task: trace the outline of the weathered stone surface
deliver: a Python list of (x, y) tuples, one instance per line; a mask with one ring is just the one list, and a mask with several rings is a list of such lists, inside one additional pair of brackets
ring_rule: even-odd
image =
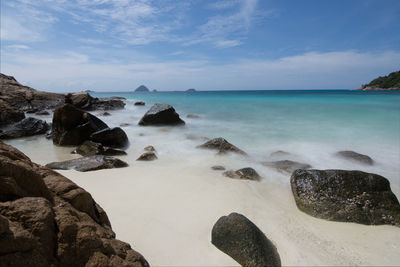
[(210, 168), (213, 170), (222, 170), (220, 171), (227, 169), (223, 166), (217, 165), (213, 166)]
[(101, 143), (102, 145), (111, 147), (116, 148), (123, 148), (128, 146), (129, 142), (128, 138), (125, 132), (119, 127), (116, 127), (112, 128), (106, 128), (95, 132), (90, 135), (90, 139), (94, 142)]
[(124, 155), (128, 154), (126, 152), (120, 149), (113, 148), (104, 146), (102, 144), (90, 141), (85, 141), (85, 142), (72, 152), (72, 153), (76, 153), (81, 155), (83, 156), (104, 155), (111, 156)]
[(224, 154), (228, 152), (239, 153), (237, 154), (247, 155), (245, 152), (233, 145), (223, 138), (221, 136), (220, 138), (216, 138), (209, 141), (199, 146), (198, 147), (198, 148), (202, 148), (216, 150), (218, 151), (218, 154)]
[(46, 167), (53, 169), (57, 169), (64, 170), (72, 169), (83, 172), (90, 171), (105, 169), (118, 168), (127, 167), (128, 165), (127, 163), (119, 159), (113, 157), (100, 155), (94, 155), (96, 156), (91, 156), (75, 159), (58, 162), (54, 162), (46, 164)]
[(99, 98), (94, 98), (87, 92), (79, 92), (77, 93), (68, 93), (65, 97), (65, 102), (74, 106), (81, 109), (90, 111), (93, 110), (110, 110), (123, 109), (125, 105), (124, 100), (126, 99), (121, 97)]
[(335, 154), (335, 155), (339, 157), (353, 161), (367, 165), (373, 165), (374, 162), (372, 158), (366, 155), (361, 154), (353, 151), (340, 151)]
[(180, 118), (173, 107), (169, 105), (165, 104), (155, 104), (146, 113), (139, 122), (139, 125), (143, 126), (156, 125), (181, 125), (186, 123), (182, 120)]
[(61, 175), (49, 169), (33, 163), (24, 154), (0, 141), (0, 190), (4, 188), (4, 177), (8, 181), (14, 181), (14, 185), (18, 186), (23, 194), (10, 195), (0, 191), (0, 266), (120, 266), (149, 266), (143, 256), (131, 249), (130, 245), (116, 239), (110, 223), (105, 212), (93, 199), (89, 193)]
[(140, 157), (136, 160), (141, 161), (150, 161), (154, 160), (158, 158), (154, 152), (146, 152), (139, 156)]
[(143, 149), (146, 151), (151, 152), (156, 152), (156, 150), (153, 146), (149, 145), (151, 146), (147, 146)]
[(290, 174), (294, 171), (298, 169), (308, 169), (312, 167), (311, 165), (304, 163), (297, 162), (289, 160), (282, 160), (280, 161), (268, 162), (264, 162), (262, 163), (263, 165), (274, 169), (282, 173), (286, 174)]
[(224, 172), (223, 175), (230, 178), (237, 179), (251, 180), (258, 181), (262, 178), (261, 177), (253, 168), (246, 167), (248, 168), (244, 168), (234, 171), (232, 170)]
[(57, 145), (79, 145), (85, 141), (95, 132), (108, 128), (108, 126), (102, 121), (93, 115), (92, 115), (77, 108), (70, 104), (66, 104), (54, 110), (52, 128), (53, 143)]
[(6, 102), (0, 98), (0, 111), (1, 109), (0, 116), (0, 127), (3, 126), (11, 124), (19, 121), (25, 118), (25, 116), (24, 112), (10, 105)]
[(358, 171), (336, 170), (295, 170), (291, 177), (291, 185), (293, 194), (298, 208), (302, 211), (314, 217), (335, 221), (350, 222), (379, 225), (380, 224), (392, 224), (400, 226), (400, 206), (396, 197), (391, 191), (389, 181), (380, 175)]
[(37, 118), (28, 117), (17, 123), (8, 129), (0, 133), (0, 139), (9, 139), (23, 137), (31, 136), (40, 134), (44, 134), (49, 130), (49, 126), (46, 121), (35, 119)]
[(135, 102), (134, 105), (137, 106), (144, 106), (145, 104), (145, 102), (141, 101), (137, 101), (139, 102)]
[(212, 238), (211, 242), (219, 249), (230, 256), (242, 266), (250, 267), (263, 266), (281, 266), (280, 257), (276, 248), (274, 245), (257, 226), (244, 216), (237, 213), (232, 213), (228, 216), (224, 216), (219, 219), (213, 227), (212, 232)]

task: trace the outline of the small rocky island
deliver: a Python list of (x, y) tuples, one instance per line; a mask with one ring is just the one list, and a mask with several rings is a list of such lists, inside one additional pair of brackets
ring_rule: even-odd
[(386, 76), (376, 78), (369, 83), (361, 86), (362, 87), (358, 89), (361, 90), (400, 90), (400, 71), (395, 71), (397, 72), (393, 72)]
[(191, 89), (187, 89), (186, 92), (197, 92), (197, 90), (193, 88), (189, 88)]
[(137, 88), (136, 88), (134, 92), (150, 92), (150, 91), (145, 85), (141, 85)]

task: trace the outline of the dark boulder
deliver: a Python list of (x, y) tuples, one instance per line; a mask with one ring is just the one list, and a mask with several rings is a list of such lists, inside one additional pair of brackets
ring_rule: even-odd
[(44, 134), (49, 130), (49, 126), (46, 121), (40, 120), (30, 117), (22, 120), (0, 134), (0, 139), (9, 139), (23, 137), (31, 136), (40, 134)]
[(228, 152), (239, 153), (237, 154), (247, 155), (245, 152), (233, 145), (223, 138), (219, 137), (221, 138), (216, 138), (209, 141), (199, 146), (198, 147), (198, 148), (202, 148), (216, 150), (218, 151), (218, 154), (224, 154)]
[(372, 225), (389, 224), (400, 226), (400, 206), (398, 200), (391, 190), (389, 181), (380, 175), (358, 171), (336, 170), (316, 170), (296, 170), (291, 177), (291, 187), (298, 208), (302, 211), (314, 217), (335, 221), (350, 222)]
[(124, 100), (126, 99), (121, 97), (99, 98), (94, 98), (87, 92), (79, 92), (77, 93), (68, 93), (65, 97), (65, 102), (74, 106), (81, 109), (90, 111), (97, 110), (110, 110), (123, 109), (125, 105)]
[(212, 166), (211, 169), (214, 170), (221, 170), (221, 171), (225, 170), (225, 167), (224, 166), (216, 165), (214, 166)]
[(135, 102), (134, 105), (137, 106), (144, 106), (145, 104), (145, 102), (141, 101), (137, 101), (139, 102)]
[(102, 145), (111, 147), (116, 148), (122, 148), (126, 147), (129, 143), (128, 137), (127, 136), (125, 132), (119, 127), (114, 127), (116, 128), (106, 128), (96, 132), (90, 135), (90, 139), (94, 142), (101, 143)]
[(156, 152), (156, 149), (154, 147), (150, 145), (151, 146), (147, 146), (143, 149), (146, 151), (152, 152)]
[(80, 92), (76, 93), (68, 93), (65, 97), (65, 103), (71, 104), (72, 105), (78, 108), (84, 109), (90, 107), (92, 99), (94, 99), (86, 92)]
[(213, 227), (212, 232), (211, 242), (219, 249), (230, 256), (242, 266), (254, 267), (257, 266), (281, 266), (281, 261), (277, 250), (273, 243), (270, 241), (258, 227), (243, 215), (236, 213), (232, 213), (228, 216), (223, 216), (217, 221)]
[(102, 144), (93, 142), (91, 141), (86, 141), (82, 144), (71, 153), (74, 153), (79, 154), (83, 156), (104, 155), (111, 156), (125, 155), (128, 154), (124, 151), (120, 149), (113, 148), (104, 146)]
[(144, 153), (140, 156), (139, 157), (137, 160), (140, 161), (150, 161), (154, 160), (158, 158), (154, 152), (146, 152)]
[(47, 167), (53, 169), (67, 170), (72, 169), (83, 172), (98, 170), (105, 169), (128, 167), (128, 164), (120, 159), (109, 156), (99, 155), (90, 156), (59, 162), (53, 162), (45, 165)]
[(253, 168), (246, 167), (248, 168), (244, 168), (234, 171), (232, 170), (224, 172), (223, 175), (230, 178), (237, 179), (251, 180), (258, 181), (262, 178), (261, 177)]
[(372, 158), (366, 155), (361, 154), (353, 151), (340, 151), (335, 154), (335, 155), (342, 158), (367, 165), (373, 165), (374, 162)]
[(0, 100), (0, 111), (1, 109), (0, 116), (0, 127), (4, 126), (20, 121), (25, 118), (25, 115), (23, 111), (16, 108), (10, 105), (6, 102), (1, 99)]
[(79, 145), (85, 141), (95, 132), (108, 128), (108, 126), (102, 121), (93, 115), (77, 108), (70, 104), (66, 104), (62, 106), (55, 109), (53, 116), (52, 130), (53, 142), (54, 144), (63, 146), (74, 145)]
[(43, 111), (38, 111), (34, 113), (37, 115), (44, 116), (49, 115), (51, 114), (47, 111), (45, 110), (41, 110)]
[(286, 174), (290, 174), (294, 171), (298, 169), (308, 169), (312, 167), (311, 165), (304, 163), (297, 162), (289, 160), (282, 160), (280, 161), (268, 162), (264, 162), (262, 163), (263, 165), (274, 169), (282, 173)]
[(172, 106), (165, 104), (155, 104), (146, 113), (139, 122), (139, 125), (143, 126), (156, 125), (181, 125), (186, 123), (184, 121), (180, 119), (179, 115), (175, 112), (175, 110)]

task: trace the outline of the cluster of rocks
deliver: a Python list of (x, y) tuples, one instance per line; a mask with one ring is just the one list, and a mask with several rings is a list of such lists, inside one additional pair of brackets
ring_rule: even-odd
[(80, 92), (76, 93), (68, 93), (65, 97), (65, 103), (68, 103), (78, 108), (89, 111), (98, 110), (112, 110), (123, 109), (125, 105), (125, 98), (121, 97), (99, 98), (94, 98), (87, 92)]

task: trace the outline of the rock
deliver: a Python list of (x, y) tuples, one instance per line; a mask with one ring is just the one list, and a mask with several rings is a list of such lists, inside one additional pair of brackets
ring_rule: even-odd
[(400, 206), (398, 200), (391, 190), (389, 181), (380, 175), (358, 171), (336, 170), (296, 170), (291, 177), (291, 188), (298, 208), (302, 211), (314, 217), (335, 221), (360, 223), (370, 225), (390, 224), (400, 226)]
[(127, 163), (119, 159), (110, 156), (98, 155), (90, 156), (69, 160), (58, 162), (54, 162), (46, 164), (46, 167), (53, 169), (67, 170), (72, 169), (83, 172), (98, 170), (105, 169), (118, 168), (127, 167), (128, 165)]
[(221, 217), (215, 224), (213, 227), (212, 232), (211, 242), (219, 249), (230, 256), (242, 266), (281, 266), (281, 261), (277, 250), (273, 243), (270, 241), (258, 227), (243, 215), (236, 213), (231, 213), (230, 215)]
[(137, 106), (144, 106), (145, 104), (145, 102), (141, 101), (137, 101), (139, 102), (135, 102), (134, 105)]
[(85, 142), (72, 152), (73, 153), (79, 154), (83, 156), (104, 155), (110, 156), (127, 155), (127, 153), (126, 152), (122, 150), (104, 146), (102, 144), (93, 142), (91, 141), (85, 141)]
[(40, 120), (31, 117), (27, 118), (26, 118), (12, 126), (10, 129), (4, 131), (4, 132), (0, 133), (0, 139), (9, 139), (23, 137), (31, 136), (40, 134), (44, 134), (49, 130), (49, 126), (46, 121)]
[(68, 93), (65, 97), (65, 103), (71, 104), (72, 105), (78, 108), (85, 109), (85, 108), (89, 108), (91, 104), (93, 98), (91, 97), (89, 93), (85, 92), (80, 92), (78, 93)]
[(25, 118), (25, 116), (24, 112), (18, 109), (13, 107), (6, 102), (4, 101), (0, 98), (0, 111), (1, 109), (0, 116), (0, 127), (4, 126), (20, 121)]
[(198, 147), (198, 148), (202, 148), (216, 150), (218, 151), (218, 154), (224, 154), (228, 152), (238, 153), (239, 154), (243, 155), (247, 155), (245, 152), (233, 145), (223, 138), (219, 137), (221, 138), (216, 138), (209, 141), (199, 146)]
[(146, 86), (142, 85), (141, 85), (135, 89), (135, 92), (149, 92), (149, 90)]
[(154, 160), (158, 158), (154, 152), (146, 152), (144, 153), (136, 160), (141, 161), (150, 161)]
[(216, 165), (214, 166), (212, 166), (211, 169), (214, 170), (222, 170), (220, 171), (225, 170), (225, 167), (224, 166)]
[(93, 115), (77, 108), (70, 104), (66, 104), (62, 106), (55, 109), (53, 116), (52, 130), (53, 136), (53, 143), (57, 145), (65, 146), (72, 145), (79, 145), (90, 138), (91, 135), (95, 132), (108, 128), (108, 126), (102, 121)]
[(313, 167), (310, 165), (305, 163), (301, 163), (289, 160), (282, 160), (280, 161), (268, 162), (264, 162), (262, 163), (263, 165), (274, 169), (282, 173), (286, 174), (290, 174), (294, 171), (298, 169), (307, 169)]
[(120, 127), (125, 127), (130, 126), (133, 124), (127, 123), (122, 123), (121, 122)]
[(97, 110), (110, 110), (123, 109), (125, 105), (124, 101), (122, 101), (126, 99), (121, 97), (99, 98), (94, 98), (87, 92), (81, 92), (77, 93), (68, 93), (65, 97), (65, 102), (74, 106), (81, 109), (90, 111)]
[[(129, 244), (116, 240), (106, 213), (93, 199), (89, 193), (61, 175), (49, 169), (33, 163), (24, 154), (12, 147), (0, 142), (0, 266), (149, 266), (143, 256), (131, 249)], [(11, 195), (3, 190), (13, 188), (16, 193)]]
[(108, 112), (104, 112), (100, 115), (105, 116), (109, 116), (112, 115)]
[(154, 152), (156, 152), (155, 148), (152, 146), (148, 146), (144, 148), (145, 151)]
[(51, 114), (47, 111), (45, 110), (41, 110), (43, 111), (38, 111), (34, 113), (37, 115), (44, 116), (49, 115)]
[(258, 181), (261, 179), (260, 175), (252, 168), (246, 167), (248, 168), (243, 168), (236, 171), (231, 170), (223, 173), (224, 176), (235, 179), (241, 179)]
[(139, 125), (143, 126), (156, 125), (178, 125), (185, 124), (185, 122), (184, 121), (180, 119), (179, 115), (175, 112), (175, 110), (172, 106), (165, 104), (155, 104), (146, 113), (139, 122)]
[(111, 147), (116, 148), (122, 148), (126, 147), (129, 143), (128, 137), (127, 136), (125, 132), (119, 127), (114, 127), (116, 128), (106, 128), (99, 131), (95, 132), (90, 135), (90, 139), (94, 142), (101, 143), (102, 145)]
[(202, 118), (198, 115), (194, 114), (189, 114), (185, 117), (190, 118), (197, 119), (198, 118)]
[(277, 151), (275, 151), (270, 154), (271, 157), (285, 157), (291, 155), (291, 153), (285, 151), (279, 150)]
[(367, 165), (373, 165), (374, 162), (371, 157), (352, 151), (340, 151), (335, 154), (335, 155), (339, 157), (353, 161)]
[(196, 89), (192, 88), (188, 89), (187, 88), (186, 92), (197, 92)]

